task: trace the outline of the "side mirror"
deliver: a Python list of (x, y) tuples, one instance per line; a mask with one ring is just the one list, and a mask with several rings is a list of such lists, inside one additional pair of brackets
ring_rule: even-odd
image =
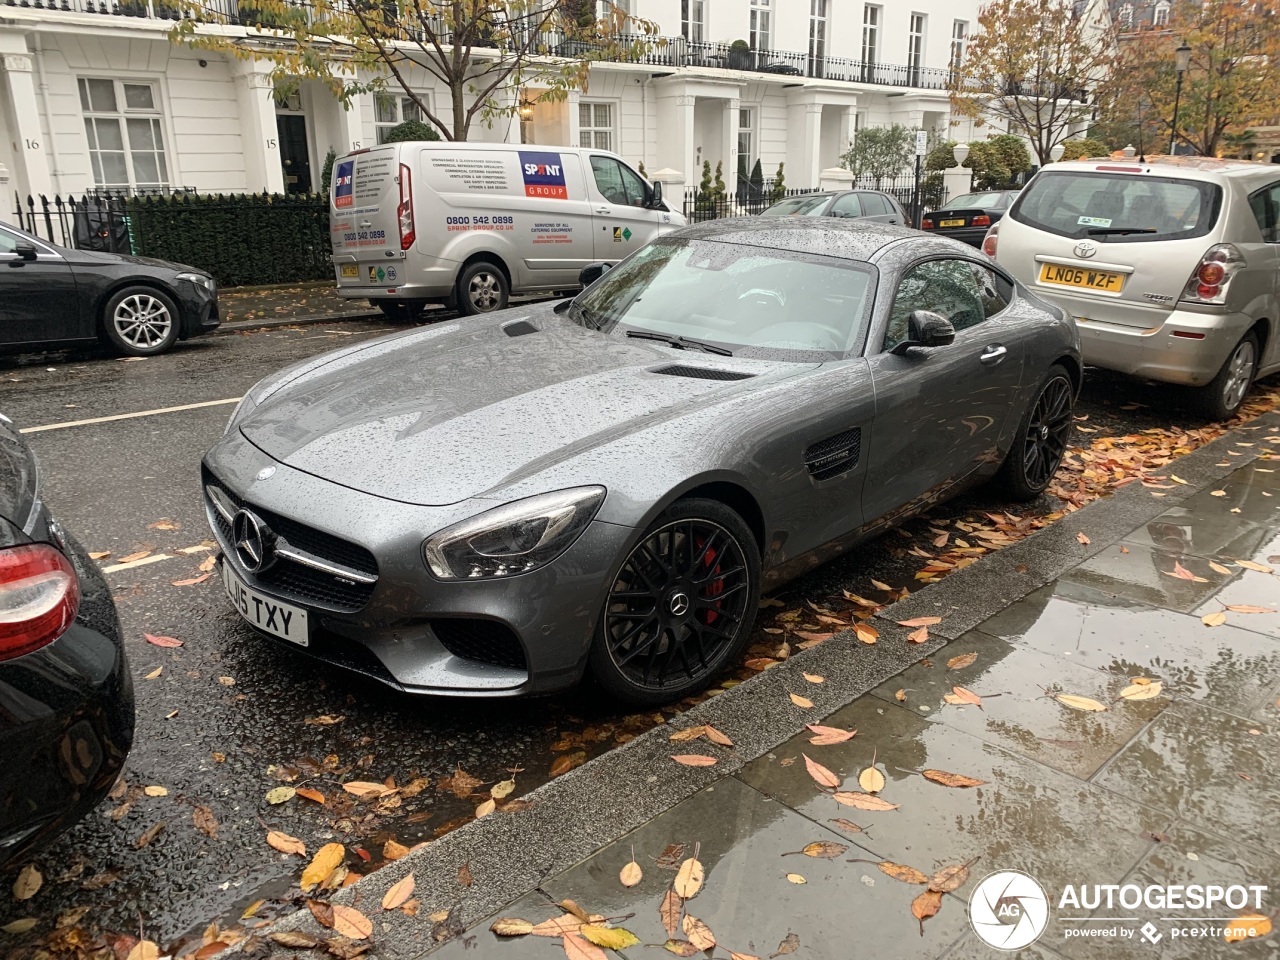
[(955, 341), (955, 330), (950, 320), (935, 312), (924, 310), (916, 310), (908, 318), (908, 337), (893, 348), (891, 352), (897, 355), (905, 355), (911, 347), (924, 347), (928, 348), (949, 345)]
[(21, 260), (26, 261), (36, 261), (38, 252), (34, 244), (27, 241), (18, 240), (15, 245), (14, 251)]
[(651, 184), (651, 193), (649, 206), (654, 208), (661, 207), (663, 200), (663, 189), (661, 181), (656, 181)]
[(589, 286), (597, 280), (606, 272), (610, 269), (610, 264), (602, 262), (593, 262), (584, 267), (579, 274), (579, 282), (584, 288)]

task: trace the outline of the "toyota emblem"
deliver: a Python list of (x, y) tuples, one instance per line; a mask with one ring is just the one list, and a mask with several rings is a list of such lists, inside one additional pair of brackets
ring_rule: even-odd
[(1079, 243), (1074, 247), (1074, 252), (1077, 257), (1085, 259), (1093, 257), (1096, 253), (1098, 248), (1095, 243), (1086, 240)]
[(239, 510), (233, 518), (233, 537), (238, 558), (246, 569), (254, 573), (259, 573), (270, 567), (275, 561), (275, 535), (259, 517), (247, 510)]

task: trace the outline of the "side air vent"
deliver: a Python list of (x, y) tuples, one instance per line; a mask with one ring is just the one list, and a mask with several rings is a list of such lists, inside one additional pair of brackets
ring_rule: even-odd
[(807, 470), (814, 479), (820, 481), (840, 475), (852, 469), (857, 463), (860, 455), (861, 427), (855, 427), (812, 445), (804, 452), (804, 459)]
[(718, 381), (737, 381), (751, 378), (756, 375), (737, 371), (703, 368), (681, 365), (673, 365), (652, 370), (651, 372), (664, 375)]
[(510, 337), (517, 337), (539, 332), (540, 329), (527, 320), (521, 319), (505, 324), (502, 328), (505, 333)]

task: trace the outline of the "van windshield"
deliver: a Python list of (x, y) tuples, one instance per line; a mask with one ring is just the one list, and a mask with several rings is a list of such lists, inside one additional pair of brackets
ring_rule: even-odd
[(577, 297), (569, 316), (582, 326), (619, 336), (657, 335), (662, 338), (680, 338), (738, 356), (798, 360), (797, 353), (822, 354), (811, 359), (845, 355), (861, 346), (873, 291), (873, 270), (865, 263), (741, 244), (663, 238), (655, 240), (603, 276)]
[(1010, 214), (1014, 220), (1073, 240), (1087, 237), (1106, 242), (1145, 242), (1194, 238), (1206, 235), (1216, 223), (1222, 202), (1222, 188), (1204, 181), (1104, 172), (1065, 171), (1040, 173), (1025, 189)]

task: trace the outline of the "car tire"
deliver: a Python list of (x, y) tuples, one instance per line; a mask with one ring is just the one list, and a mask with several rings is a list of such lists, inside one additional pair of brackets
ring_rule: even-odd
[(456, 302), (458, 310), (465, 315), (474, 315), (493, 312), (507, 307), (509, 300), (509, 286), (504, 272), (496, 265), (487, 261), (478, 261), (467, 266), (459, 276), (456, 289)]
[(703, 689), (742, 652), (749, 638), (759, 600), (761, 559), (754, 535), (740, 516), (721, 502), (703, 499), (678, 500), (660, 514), (631, 548), (613, 577), (589, 655), (589, 670), (595, 681), (612, 698), (635, 706), (654, 706), (677, 701)]
[(1020, 422), (1012, 444), (996, 479), (999, 486), (1011, 499), (1024, 502), (1034, 500), (1048, 488), (1065, 454), (1072, 430), (1075, 387), (1069, 372), (1061, 364), (1053, 364), (1044, 377)]
[(1215, 421), (1230, 419), (1238, 412), (1248, 394), (1249, 389), (1257, 373), (1260, 350), (1257, 335), (1251, 330), (1237, 343), (1212, 381), (1195, 392), (1196, 406), (1202, 414)]
[(104, 306), (102, 314), (102, 329), (108, 341), (117, 352), (130, 356), (151, 356), (165, 352), (178, 340), (181, 330), (181, 315), (173, 299), (155, 287), (136, 285), (120, 289), (110, 297)]

